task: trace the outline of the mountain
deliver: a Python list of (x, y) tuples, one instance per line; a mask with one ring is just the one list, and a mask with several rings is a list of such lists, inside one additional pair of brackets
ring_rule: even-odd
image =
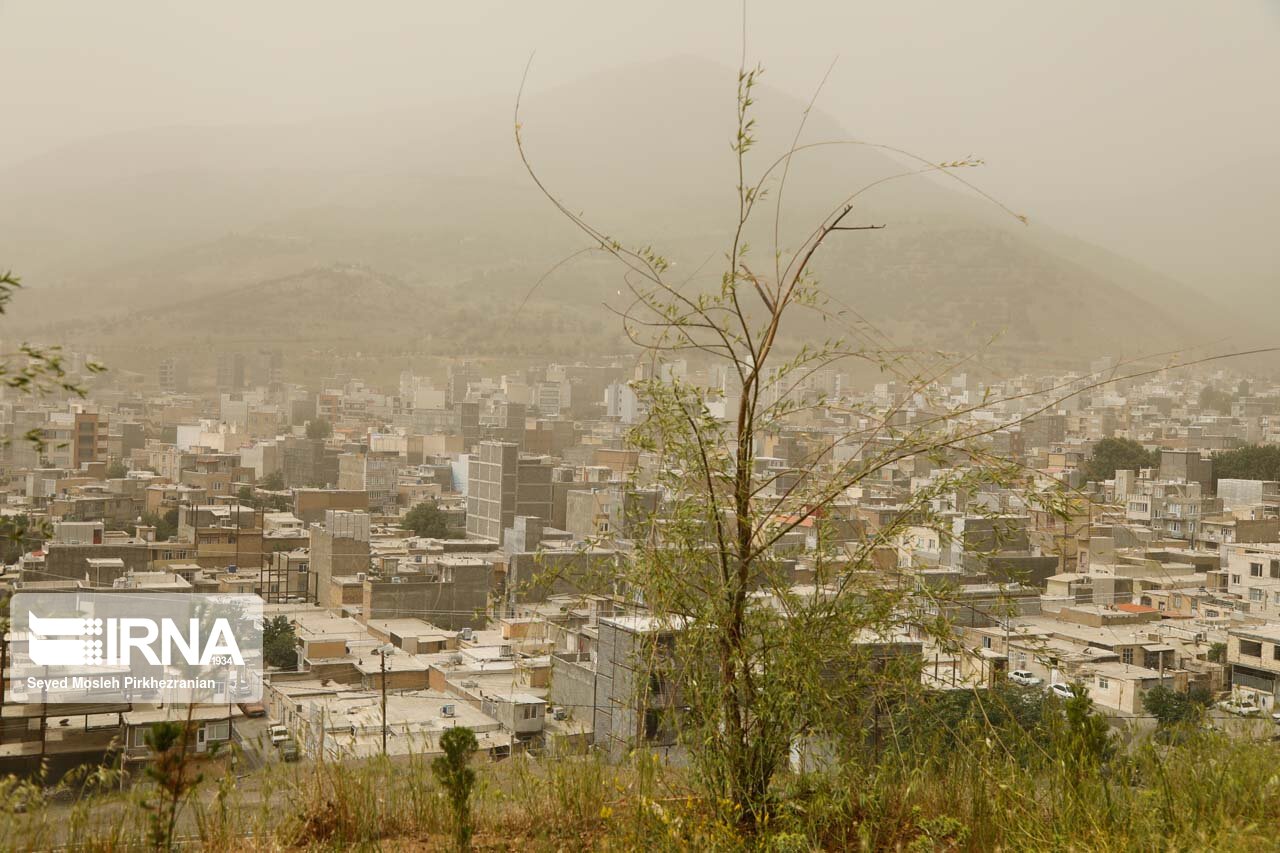
[[(37, 285), (15, 306), (23, 334), (46, 340), (84, 340), (104, 357), (143, 369), (157, 352), (280, 345), (301, 353), (499, 354), (581, 356), (624, 350), (618, 319), (601, 304), (621, 305), (619, 269), (591, 255), (555, 265), (588, 242), (541, 195), (523, 170), (514, 144), (512, 104), (462, 103), (425, 109), (267, 127), (170, 128), (92, 140), (0, 173), (0, 260)], [(815, 269), (846, 317), (799, 322), (787, 331), (793, 339), (835, 332), (921, 350), (983, 350), (1002, 364), (1083, 363), (1102, 353), (1158, 352), (1247, 330), (1251, 322), (1128, 260), (1034, 224), (1026, 225), (945, 177), (917, 177), (883, 184), (858, 199), (856, 222), (887, 225), (883, 231), (843, 233), (820, 253)], [(691, 286), (714, 286), (736, 212), (733, 138), (735, 72), (699, 60), (681, 59), (629, 68), (525, 96), (520, 130), (539, 175), (565, 204), (629, 246), (654, 245), (695, 276)], [(782, 247), (795, 247), (814, 222), (855, 189), (913, 167), (900, 157), (865, 145), (808, 149), (795, 158), (785, 186)], [(764, 87), (755, 94), (758, 141), (748, 167), (760, 171), (787, 147), (805, 106)], [(774, 179), (750, 237), (758, 263), (772, 254)], [(845, 118), (812, 111), (803, 140), (844, 139)]]

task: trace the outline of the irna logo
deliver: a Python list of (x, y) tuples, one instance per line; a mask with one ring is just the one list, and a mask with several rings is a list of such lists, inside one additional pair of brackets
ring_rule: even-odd
[(32, 663), (41, 666), (132, 666), (136, 656), (155, 667), (181, 664), (206, 667), (212, 663), (228, 663), (243, 666), (245, 661), (229, 620), (217, 617), (204, 623), (198, 618), (183, 620), (168, 618), (128, 617), (118, 618), (42, 617), (28, 610), (29, 653)]

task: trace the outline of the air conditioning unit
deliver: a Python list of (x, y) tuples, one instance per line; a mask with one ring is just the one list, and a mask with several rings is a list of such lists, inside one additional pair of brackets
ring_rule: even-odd
[(446, 704), (441, 707), (441, 716), (447, 718), (451, 718), (456, 716), (456, 706), (453, 704)]
[(403, 578), (398, 576), (391, 577), (391, 582), (395, 584), (399, 584), (403, 582)]
[(460, 638), (465, 641), (472, 641), (474, 638), (474, 632), (472, 628), (466, 627), (461, 630), (460, 634)]
[(568, 715), (567, 710), (563, 707), (557, 706), (553, 708), (552, 712), (554, 720), (562, 721), (566, 719)]
[(363, 583), (366, 579), (368, 573), (362, 572), (357, 572), (356, 577), (357, 581)]
[(514, 647), (508, 644), (499, 645), (499, 657), (504, 658), (511, 658), (515, 656)]

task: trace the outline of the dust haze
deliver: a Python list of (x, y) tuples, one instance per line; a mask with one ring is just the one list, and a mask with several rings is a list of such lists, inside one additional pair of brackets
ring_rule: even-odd
[[(425, 350), (492, 346), (455, 331), (499, 303), (526, 293), (552, 262), (581, 244), (531, 188), (518, 166), (511, 134), (513, 100), (526, 62), (535, 53), (523, 117), (534, 158), (567, 196), (638, 245), (660, 239), (693, 266), (731, 216), (733, 76), (743, 47), (739, 3), (382, 4), (360, 9), (341, 3), (81, 4), (1, 3), (0, 106), (8, 131), (0, 137), (0, 265), (21, 272), (32, 287), (23, 324), (50, 334), (96, 337), (106, 352), (143, 333), (158, 347), (180, 346), (173, 324), (198, 300), (221, 299), (234, 314), (237, 288), (250, 288), (270, 305), (318, 304), (313, 338), (359, 349), (377, 349), (377, 337), (336, 322), (331, 302), (353, 287), (385, 288), (406, 306), (384, 331), (407, 336), (432, 321), (413, 312), (424, 297), (455, 312), (449, 329), (427, 329)], [(1048, 350), (1090, 347), (1099, 315), (1148, 317), (1201, 338), (1245, 333), (1258, 304), (1276, 305), (1278, 248), (1268, 234), (1280, 204), (1280, 179), (1267, 162), (1279, 150), (1280, 8), (1273, 3), (1131, 2), (1119, 7), (855, 3), (747, 4), (749, 60), (765, 66), (761, 121), (771, 155), (786, 144), (809, 98), (832, 66), (804, 138), (853, 137), (900, 146), (935, 161), (977, 156), (986, 164), (969, 177), (1033, 222), (1013, 229), (950, 188), (934, 184), (879, 193), (868, 215), (885, 214), (898, 225), (828, 264), (829, 285), (899, 335), (931, 334), (961, 346), (970, 334), (1002, 333), (1012, 352), (1045, 349), (1034, 342), (1063, 294), (1090, 307)], [(589, 264), (565, 272), (529, 303), (529, 311), (606, 350), (615, 343), (586, 305), (600, 302), (597, 272)], [(849, 182), (893, 167), (875, 155), (845, 153), (806, 160), (794, 199), (796, 223), (831, 202)], [(234, 329), (245, 341), (272, 334), (256, 307)], [(941, 305), (958, 307), (956, 328), (937, 330), (925, 316)], [(877, 294), (906, 287), (918, 302), (898, 311)], [(974, 298), (1021, 306), (989, 319)], [(1202, 294), (1217, 300), (1220, 310), (1205, 312), (1188, 303)], [(920, 261), (908, 276), (897, 261), (905, 251)], [(1229, 322), (1197, 329), (1204, 313)]]

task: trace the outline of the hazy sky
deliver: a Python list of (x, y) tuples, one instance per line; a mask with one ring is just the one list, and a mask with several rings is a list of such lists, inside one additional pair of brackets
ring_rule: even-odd
[[(1280, 286), (1280, 242), (1273, 234), (1280, 215), (1280, 0), (1124, 0), (1112, 3), (807, 1), (748, 3), (749, 45), (772, 85), (806, 97), (834, 57), (840, 57), (820, 103), (853, 133), (943, 160), (972, 154), (988, 160), (980, 181), (1032, 217), (1123, 252), (1194, 284), (1230, 288), (1239, 281)], [(160, 125), (250, 123), (336, 115), (488, 94), (509, 102), (530, 51), (537, 49), (537, 85), (552, 85), (603, 67), (690, 53), (733, 65), (741, 47), (741, 5), (717, 0), (618, 2), (320, 2), (313, 0), (186, 2), (0, 0), (0, 118), (0, 167), (83, 137)]]

